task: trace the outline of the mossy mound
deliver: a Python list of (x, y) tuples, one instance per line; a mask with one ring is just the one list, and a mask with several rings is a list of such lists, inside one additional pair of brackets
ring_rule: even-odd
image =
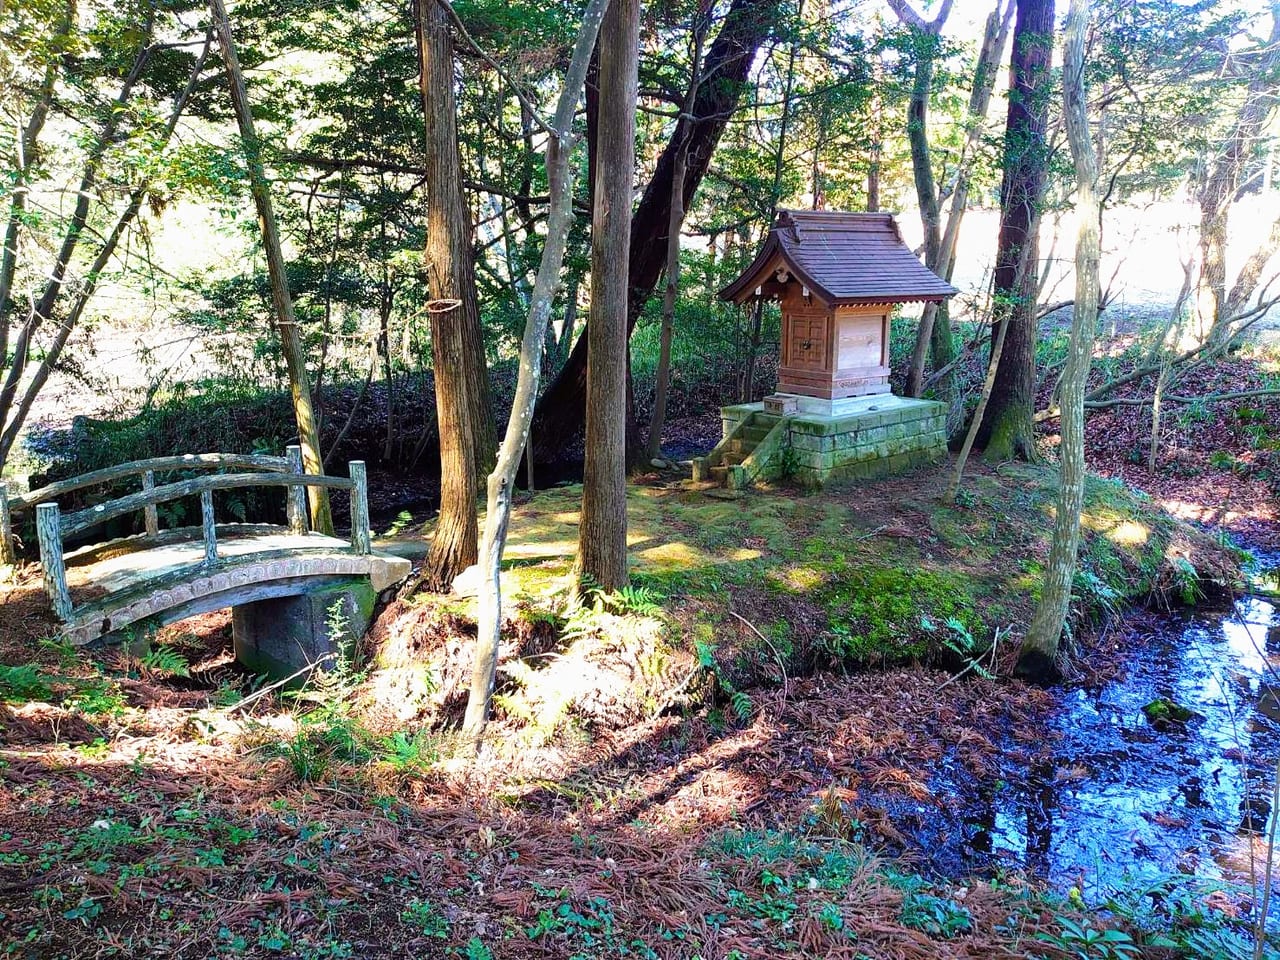
[[(948, 470), (938, 468), (809, 496), (785, 489), (759, 490), (735, 501), (712, 498), (691, 484), (631, 487), (628, 506), (633, 588), (603, 601), (598, 616), (565, 620), (564, 604), (576, 544), (580, 486), (542, 491), (516, 508), (505, 562), (504, 591), (513, 640), (505, 646), (499, 709), (544, 734), (567, 719), (611, 726), (665, 707), (701, 665), (732, 701), (732, 692), (825, 667), (882, 666), (918, 662), (987, 674), (1007, 669), (1038, 598), (1052, 527), (1056, 474), (1045, 467), (975, 468), (954, 505), (940, 501)], [(1146, 497), (1118, 483), (1093, 478), (1087, 488), (1082, 549), (1073, 614), (1076, 631), (1130, 603), (1191, 603), (1238, 578), (1239, 558), (1231, 549), (1163, 512)], [(473, 601), (426, 599), (405, 614), (421, 624), (427, 610), (447, 608), (466, 630), (450, 629), (437, 636), (439, 685), (427, 698), (438, 708), (457, 703), (467, 672), (452, 661), (466, 656), (473, 630)], [(524, 649), (527, 622), (545, 623), (560, 636), (554, 648)], [(570, 698), (554, 691), (570, 687), (581, 693)]]
[(1151, 726), (1158, 730), (1178, 729), (1197, 716), (1195, 712), (1171, 699), (1164, 697), (1160, 697), (1145, 705), (1142, 710)]

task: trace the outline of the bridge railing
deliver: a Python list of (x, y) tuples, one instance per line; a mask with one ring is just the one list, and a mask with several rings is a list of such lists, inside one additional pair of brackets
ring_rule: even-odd
[(293, 447), (289, 456), (286, 460), (291, 472), (240, 473), (208, 475), (157, 486), (144, 484), (144, 490), (63, 515), (56, 500), (35, 503), (36, 529), (45, 590), (60, 620), (69, 620), (74, 608), (67, 584), (63, 544), (64, 538), (75, 535), (111, 519), (139, 511), (154, 510), (157, 505), (195, 495), (200, 497), (204, 551), (203, 564), (207, 566), (217, 562), (218, 551), (213, 498), (213, 491), (253, 487), (282, 486), (288, 490), (287, 508), (290, 533), (306, 534), (306, 487), (350, 490), (351, 503), (351, 547), (358, 555), (368, 555), (372, 550), (368, 510), (366, 469), (363, 461), (349, 461), (347, 478), (302, 473), (300, 454), (296, 459), (297, 472), (293, 472)]
[[(223, 469), (300, 475), (304, 473), (300, 446), (293, 445), (286, 448), (286, 456), (216, 453), (192, 454), (153, 458), (129, 462), (101, 469), (56, 482), (23, 494), (9, 494), (6, 484), (0, 482), (0, 563), (14, 563), (17, 557), (14, 535), (14, 518), (33, 511), (41, 504), (54, 501), (76, 491), (119, 481), (135, 476), (140, 477), (143, 492), (155, 488), (156, 473), (183, 470), (210, 470)], [(306, 529), (306, 488), (291, 488), (288, 504), (288, 522), (292, 532), (303, 533)], [(159, 516), (156, 505), (143, 507), (146, 534), (153, 537), (159, 533)]]

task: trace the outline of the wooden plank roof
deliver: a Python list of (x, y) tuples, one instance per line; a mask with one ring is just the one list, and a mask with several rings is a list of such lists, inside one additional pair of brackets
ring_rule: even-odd
[(783, 210), (755, 260), (739, 278), (719, 292), (720, 299), (741, 303), (774, 279), (782, 268), (829, 306), (852, 304), (940, 301), (959, 292), (920, 263), (902, 239), (892, 214)]

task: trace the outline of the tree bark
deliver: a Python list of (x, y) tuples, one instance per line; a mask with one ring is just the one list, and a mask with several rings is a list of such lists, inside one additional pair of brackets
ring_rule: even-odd
[(1040, 600), (1020, 653), (1018, 673), (1044, 681), (1056, 678), (1059, 644), (1069, 610), (1077, 561), (1086, 472), (1084, 441), (1084, 395), (1091, 362), (1099, 301), (1100, 203), (1097, 194), (1098, 163), (1089, 129), (1084, 78), (1086, 37), (1089, 18), (1089, 0), (1071, 0), (1065, 30), (1063, 81), (1064, 119), (1076, 173), (1075, 211), (1078, 221), (1075, 261), (1075, 299), (1068, 357), (1060, 386), (1062, 401), (1060, 459), (1060, 485), (1050, 551)]
[(1261, 54), (1231, 129), (1205, 178), (1198, 199), (1201, 210), (1200, 237), (1202, 266), (1198, 298), (1202, 329), (1210, 339), (1219, 340), (1224, 336), (1231, 317), (1226, 277), (1226, 254), (1230, 208), (1235, 198), (1245, 167), (1262, 132), (1275, 109), (1280, 86), (1275, 73), (1280, 65), (1280, 3), (1272, 3), (1272, 30), (1266, 46)]
[(583, 584), (612, 592), (627, 583), (626, 530), (626, 443), (628, 367), (628, 265), (631, 239), (630, 212), (635, 163), (635, 115), (638, 82), (639, 0), (613, 0), (602, 24), (599, 40), (599, 127), (592, 231), (591, 304), (586, 334), (590, 342), (587, 384), (585, 457), (577, 571)]
[[(631, 234), (638, 241), (631, 245), (628, 272), (629, 291), (627, 325), (631, 331), (664, 268), (677, 150), (686, 149), (687, 162), (682, 197), (686, 210), (710, 163), (711, 157), (744, 88), (758, 49), (783, 18), (782, 8), (771, 0), (733, 0), (714, 42), (710, 46), (700, 71), (701, 79), (692, 117), (681, 117), (657, 161), (654, 172), (631, 219)], [(580, 336), (563, 368), (541, 398), (535, 418), (534, 431), (537, 452), (548, 459), (578, 436), (584, 422), (588, 336)]]
[[(653, 411), (650, 422), (646, 453), (648, 460), (661, 458), (662, 432), (665, 424), (670, 378), (670, 368), (676, 304), (678, 296), (680, 275), (680, 232), (685, 214), (683, 186), (687, 164), (687, 141), (677, 153), (673, 170), (665, 272), (665, 284), (660, 335), (660, 343)], [(698, 92), (702, 49), (708, 22), (701, 4), (695, 13), (691, 62), (692, 74), (681, 114), (691, 118)]]
[[(295, 316), (279, 232), (261, 156), (261, 144), (256, 134), (246, 87), (223, 0), (210, 0), (210, 9), (226, 70), (254, 201), (258, 216), (266, 258), (277, 329), (286, 366), (295, 417), (306, 473), (323, 474), (323, 464), (318, 425), (315, 416), (304, 348)], [(334, 533), (327, 491), (320, 487), (309, 487), (308, 495), (312, 529), (328, 534)]]
[(523, 447), (527, 444), (540, 377), (546, 332), (573, 217), (573, 195), (570, 160), (574, 144), (573, 125), (576, 106), (583, 89), (591, 56), (609, 0), (589, 0), (558, 102), (547, 149), (546, 162), (550, 194), (547, 235), (533, 289), (520, 353), (517, 382), (511, 411), (495, 468), (487, 482), (487, 504), (480, 560), (482, 577), (478, 606), (478, 639), (463, 729), (467, 735), (478, 739), (487, 721), (495, 679), (501, 635), (501, 595), (500, 572), (510, 517), (512, 493)]
[[(1013, 0), (999, 0), (988, 18), (975, 69), (967, 116), (966, 138), (961, 148), (944, 231), (941, 222), (941, 197), (935, 182), (927, 128), (927, 110), (937, 48), (937, 40), (950, 8), (945, 3), (933, 21), (927, 24), (902, 0), (893, 0), (892, 5), (901, 20), (918, 33), (925, 48), (919, 52), (909, 111), (908, 131), (915, 182), (925, 236), (925, 265), (949, 282), (954, 274), (956, 240), (965, 213), (975, 157), (982, 138), (999, 61), (1006, 43), (1013, 10)], [(932, 356), (934, 369), (941, 369), (954, 359), (954, 346), (947, 302), (925, 304), (904, 391), (910, 396), (920, 396), (923, 389), (926, 358)], [(938, 382), (939, 395), (951, 397), (950, 378)]]
[[(1046, 132), (1051, 72), (1054, 0), (1017, 0), (1011, 59), (1011, 84), (1004, 145), (1004, 168), (1001, 191), (1001, 220), (994, 275), (994, 300), (993, 335), (1007, 312), (1009, 324), (992, 392), (976, 441), (988, 460), (1037, 459), (1033, 421), (1035, 382), (1036, 303), (1038, 243), (1032, 226), (1037, 223), (1045, 185), (1048, 156)], [(1019, 271), (1018, 266), (1025, 258), (1027, 269)]]
[(448, 13), (438, 0), (416, 0), (416, 27), (420, 61), (420, 89), (424, 116), (427, 207), (425, 262), (430, 298), (428, 304), (441, 465), (440, 509), (422, 580), (432, 590), (447, 590), (455, 577), (478, 560), (477, 498), (479, 493), (478, 472), (489, 469), (492, 432), (488, 385), (475, 285), (470, 216), (462, 190), (454, 85), (454, 46)]

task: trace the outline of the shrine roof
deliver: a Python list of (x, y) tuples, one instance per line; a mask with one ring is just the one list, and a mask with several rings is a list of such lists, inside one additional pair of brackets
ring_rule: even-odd
[(720, 299), (741, 303), (751, 297), (784, 269), (829, 306), (854, 304), (941, 301), (959, 292), (923, 265), (902, 239), (892, 214), (783, 210), (753, 263), (733, 282), (719, 292)]

